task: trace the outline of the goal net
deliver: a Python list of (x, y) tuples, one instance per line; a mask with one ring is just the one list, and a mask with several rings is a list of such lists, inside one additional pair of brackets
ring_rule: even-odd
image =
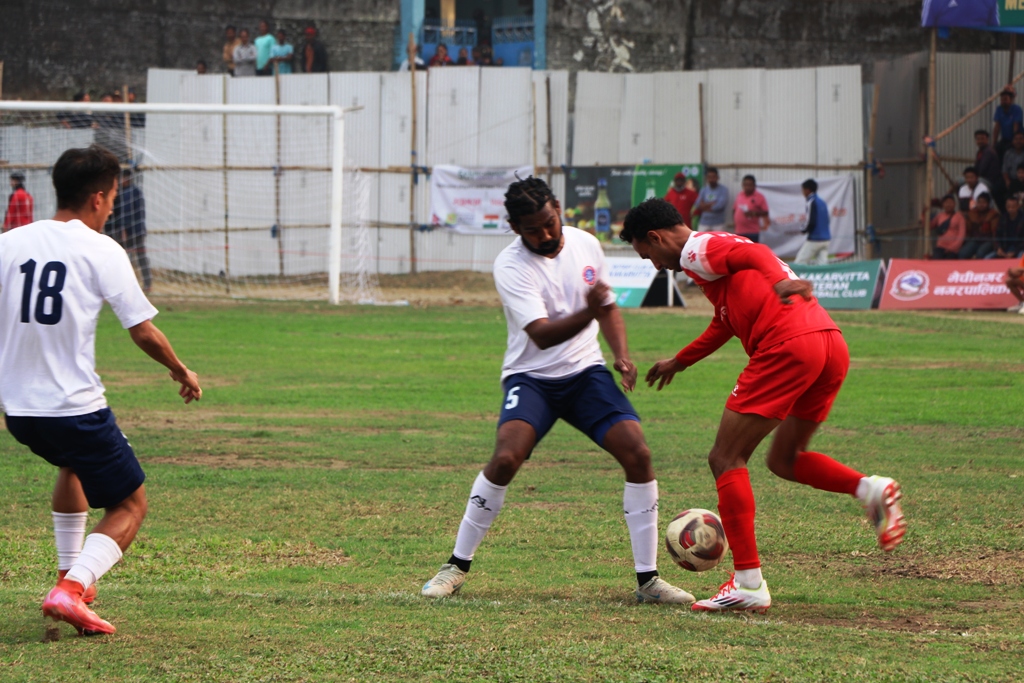
[(49, 169), (66, 149), (99, 143), (122, 160), (122, 181), (113, 213), (103, 231), (124, 246), (135, 265), (140, 282), (154, 295), (346, 301), (372, 301), (378, 296), (368, 250), (369, 182), (357, 170), (343, 167), (343, 110), (332, 106), (216, 105), (160, 104), (139, 105), (26, 102), (0, 102), (0, 165), (6, 173), (24, 177), (23, 185), (34, 201), (34, 220), (52, 217), (56, 207)]

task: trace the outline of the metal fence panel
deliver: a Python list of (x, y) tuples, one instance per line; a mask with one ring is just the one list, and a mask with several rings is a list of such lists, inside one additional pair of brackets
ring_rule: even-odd
[(620, 122), (618, 133), (618, 162), (625, 164), (639, 164), (652, 161), (655, 153), (656, 143), (654, 132), (654, 110), (652, 106), (655, 90), (655, 75), (650, 73), (643, 74), (626, 74), (624, 80), (624, 89)]
[(762, 111), (761, 87), (763, 76), (763, 69), (745, 69), (741, 70), (709, 70), (705, 99), (706, 107), (705, 115), (708, 159), (710, 164), (741, 163), (753, 164), (761, 162), (761, 132), (759, 123)]
[(533, 83), (530, 69), (522, 68), (480, 69), (479, 144), (476, 165), (513, 167), (530, 164), (539, 165), (543, 156), (542, 142), (533, 134)]
[(654, 140), (653, 161), (660, 164), (673, 163), (691, 163), (699, 161), (701, 157), (700, 122), (700, 104), (699, 87), (706, 81), (707, 71), (693, 72), (663, 72), (654, 74)]
[(862, 105), (861, 68), (857, 66), (832, 66), (816, 68), (817, 112), (817, 154), (816, 163), (823, 165), (851, 165), (861, 163), (864, 155), (864, 127)]
[(580, 72), (577, 76), (572, 163), (576, 165), (607, 164), (619, 164), (618, 147), (615, 143), (620, 126), (623, 95), (625, 90), (625, 76), (621, 74)]
[(813, 134), (818, 125), (816, 87), (816, 69), (767, 70), (763, 75), (763, 114), (761, 118), (762, 146), (761, 159), (779, 164), (817, 163), (817, 136)]
[(427, 114), (429, 122), (427, 133), (427, 164), (432, 166), (439, 164), (452, 164), (464, 166), (476, 166), (478, 159), (480, 97), (480, 67), (450, 67), (428, 71)]
[(567, 71), (532, 71), (532, 80), (537, 93), (534, 124), (538, 133), (538, 147), (542, 166), (547, 164), (546, 146), (549, 140), (547, 94), (548, 87), (547, 83), (550, 78), (551, 103), (550, 112), (551, 117), (550, 126), (551, 161), (554, 166), (560, 166), (568, 162), (568, 119), (569, 75)]

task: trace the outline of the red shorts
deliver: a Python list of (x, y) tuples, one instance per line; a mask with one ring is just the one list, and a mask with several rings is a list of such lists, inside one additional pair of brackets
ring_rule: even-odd
[(800, 419), (818, 422), (824, 422), (841, 387), (849, 368), (849, 351), (839, 330), (826, 330), (801, 335), (755, 353), (739, 377), (736, 385), (726, 404), (726, 408), (735, 412), (782, 420), (791, 415)]

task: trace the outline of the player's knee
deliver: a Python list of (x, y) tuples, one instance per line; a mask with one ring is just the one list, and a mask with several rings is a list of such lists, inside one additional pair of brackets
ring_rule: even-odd
[(526, 454), (522, 454), (513, 449), (505, 448), (500, 448), (494, 452), (491, 462), (491, 469), (510, 477), (516, 473), (526, 458)]

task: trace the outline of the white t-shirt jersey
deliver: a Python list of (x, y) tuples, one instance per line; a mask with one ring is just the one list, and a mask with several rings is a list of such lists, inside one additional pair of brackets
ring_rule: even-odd
[(15, 416), (58, 417), (84, 415), (106, 407), (103, 386), (95, 370), (95, 329), (104, 300), (109, 303), (125, 329), (151, 319), (158, 313), (141, 290), (126, 252), (111, 238), (94, 231), (78, 220), (65, 222), (42, 220), (0, 235), (0, 400), (7, 415)]
[[(603, 365), (604, 361), (597, 337), (600, 325), (594, 320), (578, 334), (561, 344), (542, 350), (531, 340), (525, 329), (533, 321), (544, 318), (555, 320), (567, 317), (585, 308), (587, 293), (598, 280), (608, 282), (608, 270), (603, 251), (597, 239), (584, 231), (567, 226), (563, 228), (564, 246), (554, 259), (532, 253), (522, 243), (522, 238), (518, 238), (501, 252), (495, 261), (493, 274), (497, 290), (502, 300), (508, 328), (508, 342), (501, 375), (502, 380), (511, 375), (523, 373), (542, 379), (556, 379), (579, 373), (592, 365)], [(615, 303), (614, 293), (609, 292), (605, 305)]]

